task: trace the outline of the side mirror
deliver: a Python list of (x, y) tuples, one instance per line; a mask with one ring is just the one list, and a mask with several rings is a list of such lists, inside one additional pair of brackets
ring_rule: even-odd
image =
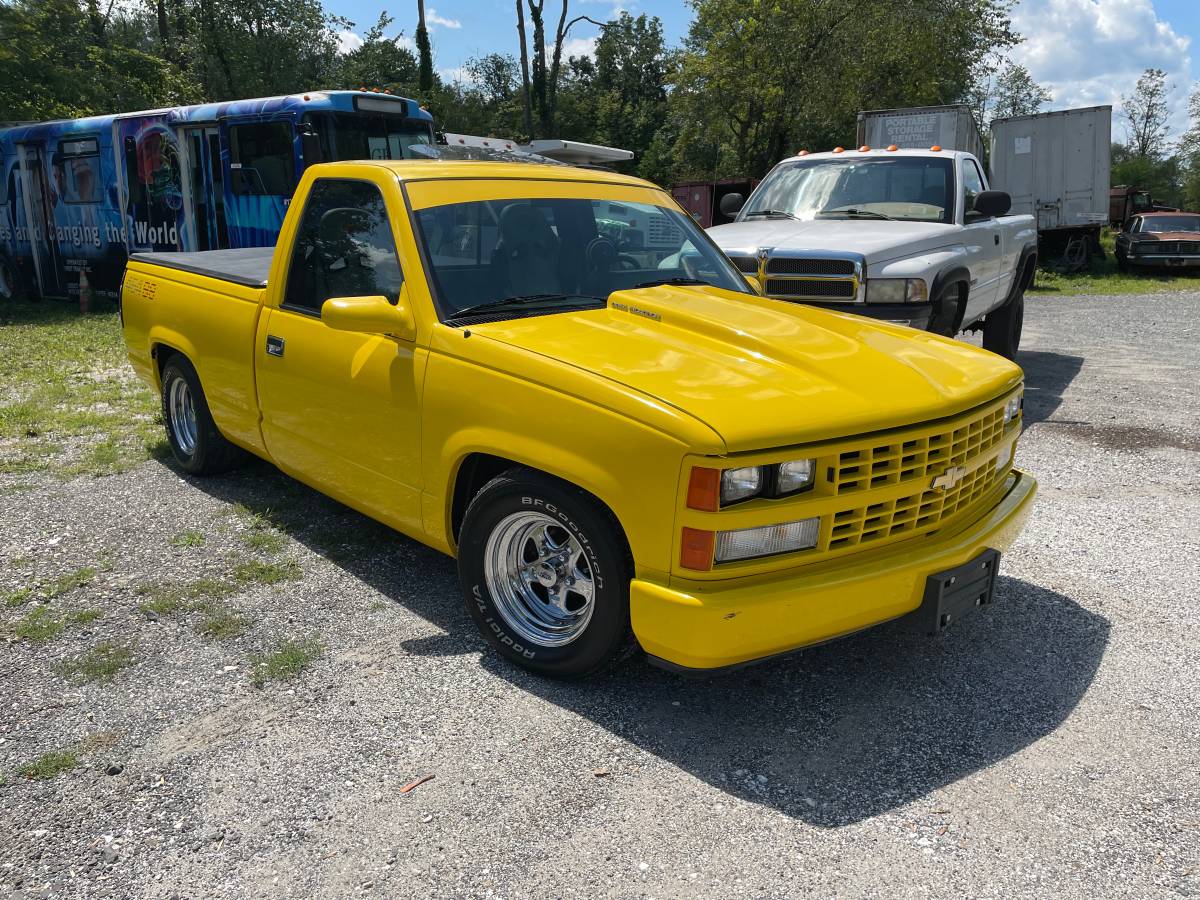
[(311, 123), (304, 123), (301, 127), (299, 133), (301, 140), (301, 146), (305, 166), (313, 165), (324, 162), (320, 139)]
[(990, 190), (980, 192), (974, 200), (973, 211), (983, 217), (998, 217), (1006, 215), (1009, 211), (1012, 203), (1011, 197), (1007, 192)]
[(719, 204), (720, 211), (724, 216), (732, 218), (742, 209), (745, 203), (745, 197), (739, 193), (728, 193), (721, 197)]
[(329, 327), (336, 330), (370, 334), (387, 334), (405, 341), (414, 341), (416, 336), (416, 328), (406, 284), (401, 287), (398, 303), (392, 304), (385, 296), (345, 297), (326, 300), (322, 306), (321, 319)]

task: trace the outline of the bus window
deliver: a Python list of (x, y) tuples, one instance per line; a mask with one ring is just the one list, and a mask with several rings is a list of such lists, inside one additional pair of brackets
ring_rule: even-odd
[(234, 125), (229, 128), (231, 168), (231, 187), (234, 194), (253, 195), (290, 196), (295, 186), (294, 160), (292, 126), (286, 122), (260, 122)]
[(320, 140), (323, 160), (393, 159), (412, 158), (411, 146), (416, 145), (432, 144), (432, 134), (428, 123), (410, 119), (400, 115), (357, 113), (320, 113), (307, 116), (305, 121), (313, 125)]

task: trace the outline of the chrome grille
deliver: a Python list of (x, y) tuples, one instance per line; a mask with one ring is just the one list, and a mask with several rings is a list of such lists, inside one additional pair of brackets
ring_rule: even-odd
[(840, 275), (849, 276), (854, 274), (855, 269), (854, 262), (848, 259), (775, 257), (769, 260), (766, 269), (769, 274), (828, 275)]
[(753, 257), (734, 256), (730, 258), (734, 265), (742, 272), (746, 274), (756, 274), (758, 267), (758, 263), (757, 259)]
[(856, 292), (856, 284), (851, 280), (785, 279), (766, 279), (766, 294), (773, 297), (854, 300)]

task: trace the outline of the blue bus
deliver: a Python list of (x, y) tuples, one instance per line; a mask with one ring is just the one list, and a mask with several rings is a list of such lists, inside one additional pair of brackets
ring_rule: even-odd
[(116, 299), (128, 253), (139, 251), (188, 251), (265, 246), (273, 244), (304, 166), (332, 160), (405, 158), (415, 155), (412, 147), (434, 143), (433, 118), (414, 101), (375, 91), (324, 91), (14, 126), (0, 129), (0, 298), (31, 297), (78, 299), (83, 288), (96, 298)]

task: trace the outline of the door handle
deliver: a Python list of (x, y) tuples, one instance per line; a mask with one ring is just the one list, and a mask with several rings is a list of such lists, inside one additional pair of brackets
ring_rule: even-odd
[(273, 356), (280, 357), (284, 355), (285, 342), (282, 338), (268, 334), (266, 341), (266, 353)]
[(998, 246), (1000, 243), (1000, 237), (997, 233), (994, 236), (994, 244)]

